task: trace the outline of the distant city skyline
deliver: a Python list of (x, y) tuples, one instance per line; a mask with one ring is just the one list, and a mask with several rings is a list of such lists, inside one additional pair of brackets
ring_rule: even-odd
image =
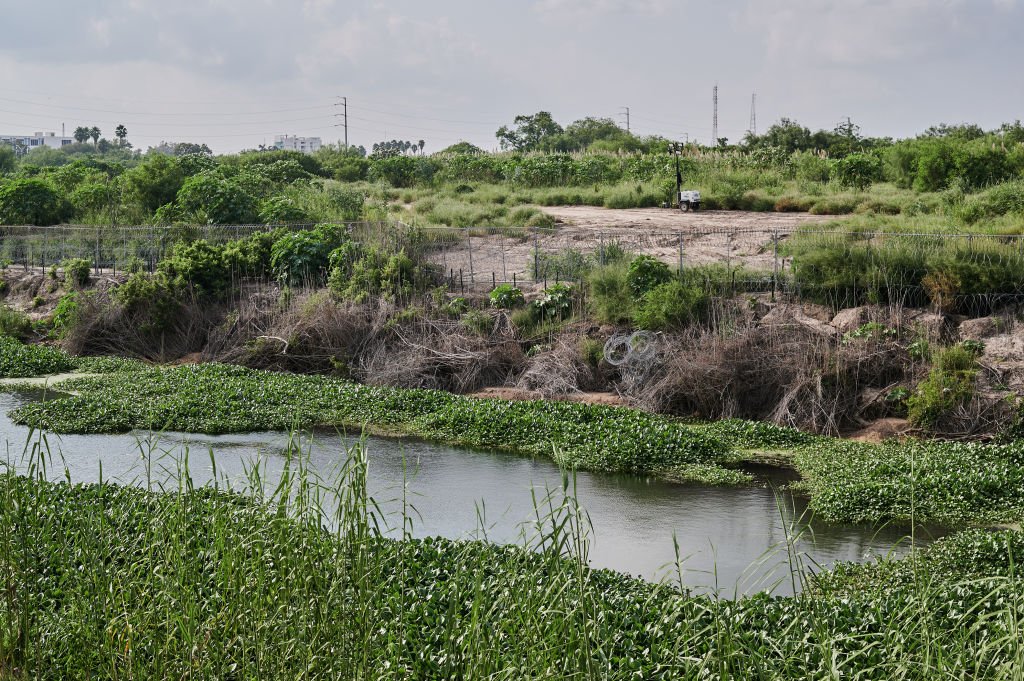
[(10, 26), (27, 26), (40, 16), (62, 16), (37, 30), (7, 32), (0, 48), (0, 130), (13, 135), (97, 125), (110, 140), (118, 123), (128, 127), (128, 140), (142, 150), (166, 140), (206, 143), (219, 154), (274, 143), (275, 136), (319, 137), (327, 144), (343, 139), (337, 97), (348, 96), (349, 142), (367, 147), (383, 139), (425, 139), (427, 154), (464, 139), (489, 150), (498, 147), (494, 132), (518, 114), (547, 110), (563, 125), (587, 115), (623, 120), (626, 105), (634, 133), (711, 142), (711, 89), (719, 83), (719, 135), (738, 142), (748, 129), (751, 93), (757, 91), (758, 127), (762, 131), (783, 116), (809, 127), (830, 129), (849, 116), (865, 135), (906, 137), (939, 123), (973, 122), (989, 129), (1024, 116), (1024, 40), (1024, 1), (1015, 0), (852, 0), (846, 2), (770, 0), (701, 3), (664, 0), (543, 0), (520, 4), (442, 0), (434, 3), (309, 0), (299, 3), (281, 0), (161, 3), (144, 0), (98, 0), (92, 3), (51, 0), (30, 4), (3, 0), (0, 7)]

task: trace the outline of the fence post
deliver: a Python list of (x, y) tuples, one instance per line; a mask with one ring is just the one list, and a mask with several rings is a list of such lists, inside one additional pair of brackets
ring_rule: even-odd
[(540, 273), (539, 266), (539, 256), (538, 233), (538, 228), (534, 226), (535, 246), (535, 256), (534, 281), (538, 281)]
[(779, 271), (778, 270), (778, 230), (773, 231), (773, 273), (772, 302), (775, 302), (776, 298)]
[(502, 263), (503, 273), (503, 283), (507, 281), (507, 276), (506, 261), (504, 245), (504, 234), (502, 231), (500, 234), (500, 243)]
[(27, 257), (25, 263), (25, 271), (27, 272), (32, 262), (32, 231), (30, 226), (27, 230)]
[(678, 248), (679, 270), (679, 275), (681, 279), (683, 270), (683, 236), (681, 232), (677, 234), (678, 240)]
[(474, 275), (472, 255), (471, 229), (467, 228), (467, 237), (469, 260), (469, 271), (471, 282), (471, 286), (474, 282)]
[(95, 258), (95, 263), (94, 267), (95, 273), (98, 277), (100, 266), (100, 228), (96, 228), (96, 233)]
[(604, 257), (603, 240), (604, 242), (603, 235), (603, 230), (599, 233), (600, 241), (600, 245), (599, 249), (600, 257), (600, 263), (603, 268), (605, 262)]

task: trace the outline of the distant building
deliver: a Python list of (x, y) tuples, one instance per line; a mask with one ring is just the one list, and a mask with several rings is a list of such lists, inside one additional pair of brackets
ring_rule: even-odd
[(0, 143), (21, 143), (29, 150), (33, 149), (37, 147), (44, 146), (58, 149), (75, 142), (73, 137), (56, 136), (55, 132), (36, 132), (32, 135), (0, 135)]
[(321, 148), (322, 142), (320, 137), (302, 137), (285, 135), (281, 136), (275, 136), (274, 147), (281, 150), (289, 150), (300, 151), (304, 153), (312, 153)]

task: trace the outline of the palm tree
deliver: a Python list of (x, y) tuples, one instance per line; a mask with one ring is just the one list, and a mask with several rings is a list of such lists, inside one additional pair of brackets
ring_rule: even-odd
[(127, 137), (127, 129), (123, 124), (119, 124), (115, 130), (115, 135), (119, 140), (120, 146), (124, 146), (126, 135)]
[(89, 139), (90, 135), (89, 128), (83, 126), (79, 126), (74, 129), (73, 136), (77, 143), (85, 143)]
[(421, 138), (418, 142), (418, 146), (420, 154), (422, 155), (425, 144), (425, 141)]
[(94, 140), (94, 145), (98, 145), (98, 141), (101, 135), (101, 131), (97, 126), (93, 126), (89, 131), (89, 136)]

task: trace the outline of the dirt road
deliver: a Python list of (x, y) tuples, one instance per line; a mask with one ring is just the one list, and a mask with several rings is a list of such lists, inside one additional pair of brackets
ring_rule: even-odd
[[(535, 249), (554, 258), (563, 257), (569, 250), (588, 256), (616, 244), (630, 253), (652, 255), (675, 266), (718, 263), (771, 271), (775, 265), (774, 236), (778, 231), (780, 242), (792, 230), (805, 225), (819, 223), (830, 218), (796, 213), (762, 213), (738, 211), (701, 211), (685, 213), (670, 208), (611, 209), (572, 206), (541, 208), (559, 221), (557, 229), (534, 232), (527, 230), (507, 230), (502, 234), (471, 237), (436, 254), (434, 260), (459, 281), (459, 273), (465, 287), (489, 287), (492, 283), (515, 280), (517, 284), (530, 281)], [(557, 264), (546, 267), (547, 281), (565, 277), (565, 273), (557, 271)]]

